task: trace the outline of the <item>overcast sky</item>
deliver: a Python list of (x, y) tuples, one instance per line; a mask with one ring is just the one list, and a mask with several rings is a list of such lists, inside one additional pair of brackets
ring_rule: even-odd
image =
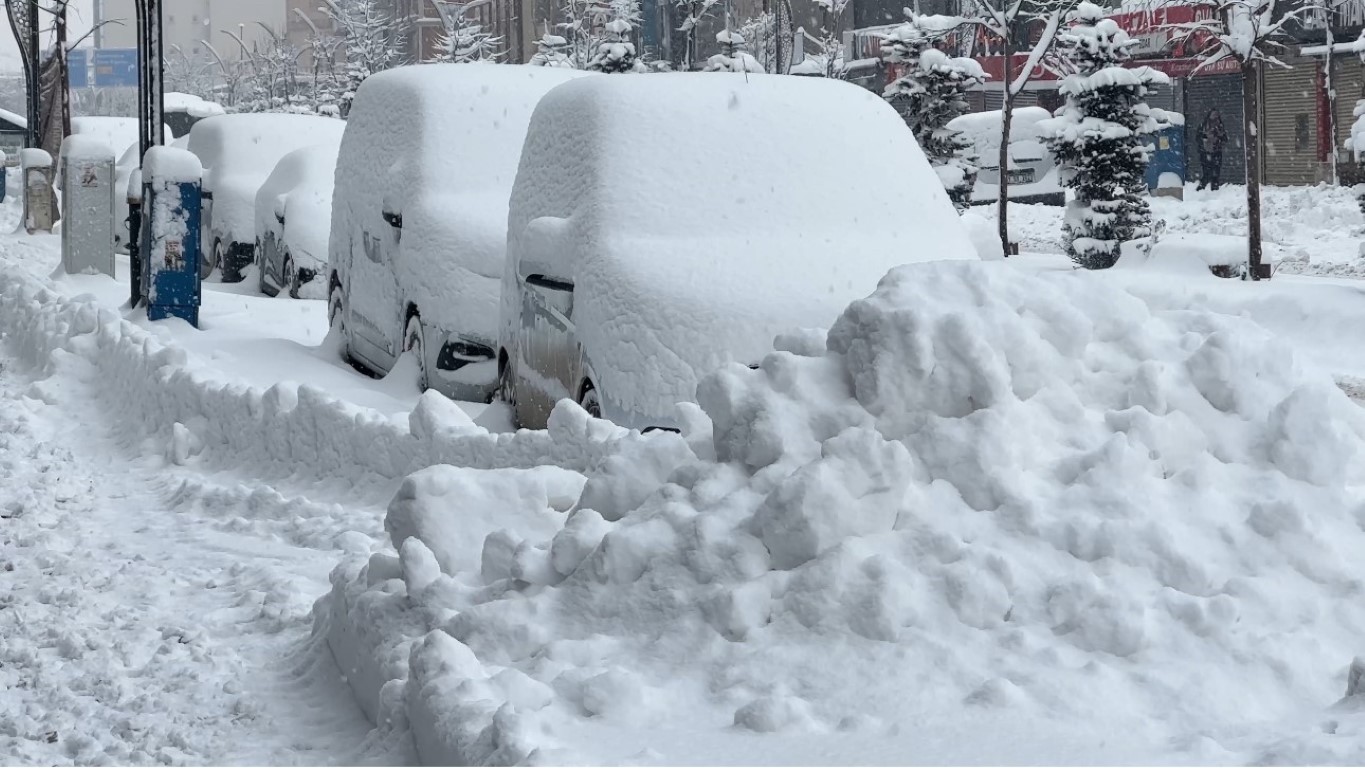
[[(10, 29), (7, 15), (0, 13), (0, 28), (0, 66), (0, 71), (9, 72), (21, 71), (22, 66), (18, 57), (17, 48), (12, 29)], [(69, 36), (73, 40), (86, 33), (91, 27), (91, 0), (75, 0), (71, 3), (68, 16)], [(50, 26), (50, 17), (39, 22), (45, 27)]]

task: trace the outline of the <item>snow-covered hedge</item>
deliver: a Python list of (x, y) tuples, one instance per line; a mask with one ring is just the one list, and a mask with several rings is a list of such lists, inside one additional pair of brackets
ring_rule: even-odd
[[(757, 371), (734, 364), (703, 381), (685, 434), (633, 442), (589, 471), (579, 503), (563, 514), (578, 479), (564, 474), (473, 476), (470, 471), (435, 468), (409, 478), (388, 512), (395, 551), (342, 563), (317, 618), (358, 694), (385, 727), (409, 730), (425, 763), (695, 761), (699, 745), (725, 742), (775, 763), (850, 760), (910, 750), (929, 762), (1013, 754), (943, 736), (943, 721), (1019, 728), (1044, 763), (1078, 755), (1047, 740), (1050, 732), (1072, 745), (1132, 740), (1189, 760), (1268, 760), (1330, 737), (1304, 709), (1339, 699), (1363, 622), (1359, 483), (1365, 480), (1365, 414), (1326, 379), (1300, 369), (1291, 351), (1248, 322), (1187, 307), (1159, 313), (1093, 274), (1031, 274), (1001, 265), (964, 262), (914, 265), (892, 272), (873, 295), (850, 306), (819, 348), (769, 354)], [(1247, 728), (1249, 721), (1286, 723), (1289, 712), (1312, 720), (1302, 731)], [(788, 733), (754, 743), (753, 733)]]

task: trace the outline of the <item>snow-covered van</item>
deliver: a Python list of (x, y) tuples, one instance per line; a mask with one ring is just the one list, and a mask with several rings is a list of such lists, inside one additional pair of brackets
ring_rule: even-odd
[[(1038, 125), (1053, 116), (1043, 107), (1022, 107), (1014, 110), (1011, 122), (1008, 175), (1008, 197), (1015, 202), (1063, 206), (1065, 199), (1055, 158), (1046, 146), (1044, 133)], [(984, 204), (998, 201), (1000, 184), (999, 152), (1002, 129), (1001, 112), (997, 110), (960, 116), (949, 123), (948, 128), (960, 131), (970, 139), (978, 156), (977, 163), (979, 170), (971, 198), (972, 204)]]
[(204, 278), (220, 268), (223, 282), (240, 282), (244, 276), (242, 270), (254, 261), (256, 194), (281, 158), (298, 148), (336, 141), (346, 127), (344, 122), (332, 118), (293, 114), (256, 113), (213, 116), (196, 123), (189, 134), (188, 149), (200, 159), (204, 169), (201, 238), (205, 256), (200, 265)]
[[(666, 77), (601, 77), (566, 83), (545, 96), (532, 119), (510, 204), (499, 357), (501, 388), (522, 427), (543, 427), (555, 403), (565, 397), (622, 426), (644, 429), (676, 427), (675, 404), (694, 399), (699, 378), (730, 361), (753, 366), (773, 347), (775, 336), (786, 331), (829, 327), (852, 300), (869, 295), (891, 267), (909, 262), (976, 258), (975, 251), (936, 174), (896, 111), (875, 95), (843, 81), (761, 75), (672, 74)], [(896, 180), (874, 195), (847, 194), (847, 178)]]
[(371, 76), (361, 85), (351, 107), (337, 165), (330, 239), (329, 318), (340, 324), (345, 355), (377, 373), (389, 373), (403, 352), (412, 350), (419, 364), (421, 386), (460, 400), (488, 399), (497, 383), (494, 350), (506, 238), (507, 205), (528, 123), (539, 99), (557, 85), (589, 73), (564, 69), (515, 65), (429, 64), (395, 69)]

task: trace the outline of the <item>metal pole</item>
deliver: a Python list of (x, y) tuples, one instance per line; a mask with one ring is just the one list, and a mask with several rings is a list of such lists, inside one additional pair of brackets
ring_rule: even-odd
[(40, 75), (42, 58), (41, 53), (38, 20), (38, 0), (30, 0), (27, 4), (28, 22), (28, 45), (33, 64), (29, 71), (28, 130), (30, 147), (41, 147), (42, 138), (40, 134), (41, 108)]
[(103, 0), (92, 0), (92, 11), (94, 28), (93, 35), (93, 44), (96, 49), (102, 48), (103, 38), (102, 30), (103, 14)]

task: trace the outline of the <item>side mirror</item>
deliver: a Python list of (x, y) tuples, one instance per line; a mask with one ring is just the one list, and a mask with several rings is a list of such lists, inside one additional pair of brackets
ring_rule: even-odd
[(402, 213), (391, 211), (386, 209), (382, 211), (382, 216), (385, 222), (395, 229), (401, 229), (403, 225)]
[(276, 220), (282, 225), (285, 223), (285, 214), (287, 197), (284, 195), (278, 195), (275, 199), (273, 209)]

